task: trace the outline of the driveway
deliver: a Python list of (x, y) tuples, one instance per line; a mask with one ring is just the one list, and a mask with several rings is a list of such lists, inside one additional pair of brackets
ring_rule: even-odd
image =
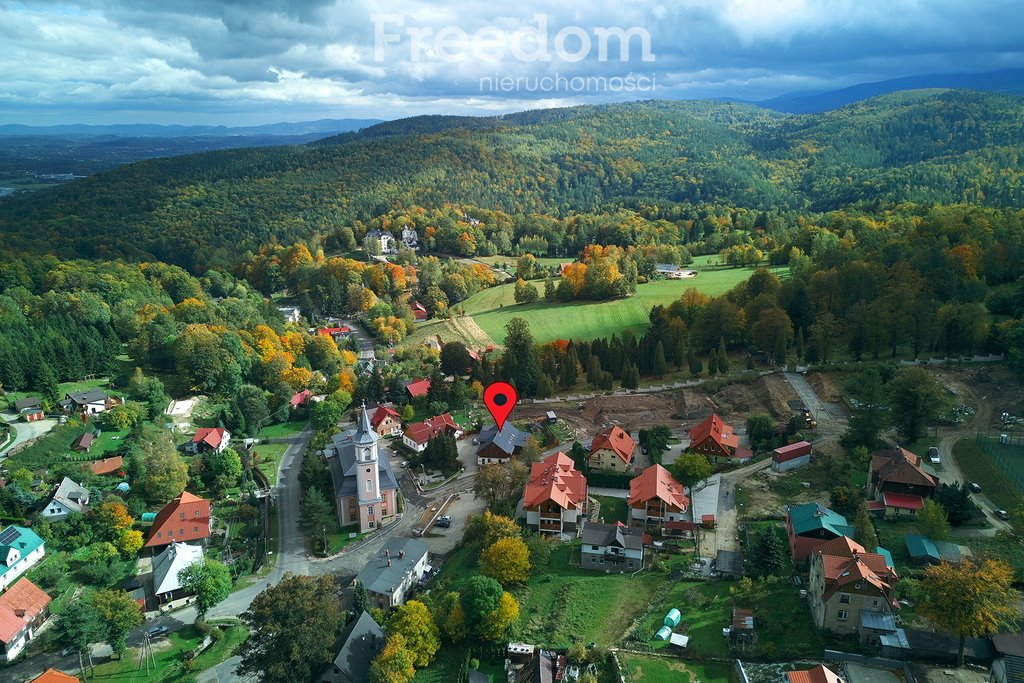
[(6, 412), (0, 414), (0, 418), (5, 422), (13, 425), (17, 432), (15, 439), (0, 451), (0, 462), (4, 459), (6, 453), (16, 446), (46, 434), (58, 424), (58, 420), (54, 418), (49, 418), (29, 423), (20, 421), (20, 415)]

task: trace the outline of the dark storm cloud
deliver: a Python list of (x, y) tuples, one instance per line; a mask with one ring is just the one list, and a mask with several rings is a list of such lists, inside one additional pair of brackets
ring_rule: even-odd
[[(0, 67), (7, 76), (0, 92), (0, 120), (28, 120), (27, 112), (51, 112), (73, 118), (75, 111), (108, 112), (111, 120), (139, 119), (148, 111), (153, 120), (244, 111), (294, 119), (307, 115), (391, 117), (423, 112), (489, 113), (529, 107), (641, 97), (734, 97), (756, 100), (795, 90), (823, 90), (860, 82), (924, 73), (989, 70), (1024, 66), (1024, 41), (1018, 36), (1024, 13), (1018, 0), (695, 0), (666, 3), (591, 0), (585, 8), (524, 0), (495, 0), (429, 4), (410, 0), (177, 0), (170, 2), (111, 0), (0, 2)], [(514, 55), (506, 41), (502, 59), (487, 60), (486, 38), (509, 39), (515, 31), (536, 28), (541, 20), (547, 22), (549, 42), (562, 30), (570, 31), (566, 45), (571, 53), (588, 39), (592, 50), (579, 50), (583, 58), (533, 61)], [(657, 91), (632, 93), (590, 89), (575, 92), (530, 90), (524, 80), (548, 77), (621, 79), (630, 75), (656, 77)], [(654, 61), (640, 59), (639, 43), (631, 43), (630, 59), (620, 60), (614, 39), (607, 60), (597, 58), (598, 28), (634, 28), (649, 36)], [(499, 79), (519, 80), (521, 85), (511, 91), (487, 91), (482, 84)], [(394, 34), (386, 46), (374, 43), (379, 33)], [(443, 59), (445, 51), (464, 56), (456, 62)], [(409, 30), (421, 36), (418, 51)]]

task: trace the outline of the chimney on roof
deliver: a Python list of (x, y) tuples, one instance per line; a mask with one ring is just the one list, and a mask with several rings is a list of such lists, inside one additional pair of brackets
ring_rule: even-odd
[(392, 562), (390, 558), (387, 561), (387, 566), (390, 567), (392, 566)]
[(390, 552), (388, 548), (385, 548), (384, 553), (386, 558), (390, 556)]
[(401, 550), (399, 554), (399, 559), (404, 559), (405, 555), (406, 554), (404, 550)]

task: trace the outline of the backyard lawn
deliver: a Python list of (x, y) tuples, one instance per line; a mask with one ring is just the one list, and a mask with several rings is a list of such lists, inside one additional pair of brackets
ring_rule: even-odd
[(257, 439), (264, 440), (278, 438), (287, 438), (301, 433), (308, 426), (308, 421), (304, 420), (300, 421), (292, 421), (275, 424), (266, 427), (257, 434)]
[(194, 680), (194, 674), (216, 665), (230, 657), (234, 650), (248, 636), (245, 625), (234, 625), (225, 630), (223, 637), (198, 657), (192, 667), (186, 669), (182, 656), (183, 652), (196, 648), (202, 640), (202, 634), (192, 625), (170, 634), (166, 638), (154, 641), (155, 672), (152, 668), (147, 676), (144, 669), (140, 673), (138, 649), (130, 648), (122, 660), (112, 660), (96, 666), (95, 673), (89, 680), (106, 681), (136, 681), (143, 680), (167, 683)]
[(600, 505), (600, 517), (604, 523), (612, 524), (618, 521), (628, 524), (628, 518), (629, 510), (626, 499), (607, 496), (592, 496)]
[(627, 683), (682, 683), (684, 673), (688, 676), (690, 683), (730, 683), (734, 666), (728, 663), (707, 663), (687, 662), (672, 659), (623, 653), (618, 658)]
[(283, 456), (289, 447), (289, 444), (281, 443), (273, 443), (271, 444), (261, 444), (254, 447), (254, 451), (259, 457), (257, 464), (258, 469), (266, 476), (271, 487), (276, 487), (278, 467)]

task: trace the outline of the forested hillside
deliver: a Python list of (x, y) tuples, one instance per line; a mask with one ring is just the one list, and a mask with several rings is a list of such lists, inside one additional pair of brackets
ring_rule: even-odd
[[(892, 94), (820, 115), (788, 116), (746, 105), (710, 102), (646, 102), (530, 112), (483, 119), (428, 117), (389, 123), (308, 146), (223, 151), (133, 164), (52, 190), (0, 202), (0, 251), (163, 261), (201, 271), (213, 265), (232, 265), (245, 253), (271, 241), (288, 244), (334, 234), (343, 226), (357, 227), (392, 211), (457, 204), (515, 215), (543, 214), (564, 219), (576, 214), (613, 215), (620, 209), (634, 210), (649, 218), (694, 223), (709, 215), (709, 207), (807, 213), (829, 211), (860, 202), (973, 203), (1001, 207), (1024, 205), (1020, 131), (1024, 125), (1024, 100), (1015, 96), (959, 91), (916, 91)], [(681, 238), (685, 244), (693, 237), (683, 228)]]

